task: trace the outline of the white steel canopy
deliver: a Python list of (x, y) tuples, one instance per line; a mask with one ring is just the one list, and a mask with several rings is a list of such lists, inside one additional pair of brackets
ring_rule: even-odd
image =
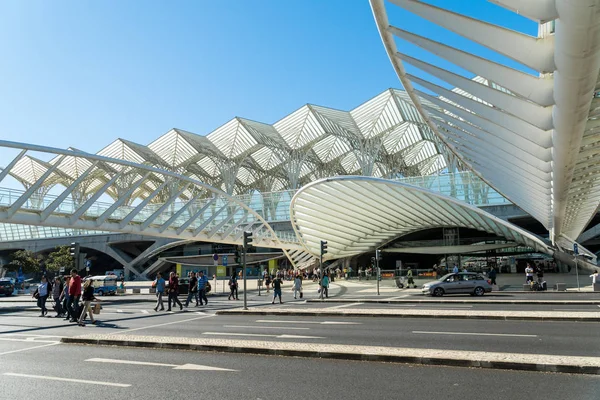
[(319, 180), (300, 189), (293, 198), (290, 207), (291, 220), (298, 237), (309, 253), (320, 254), (320, 240), (328, 241), (328, 252), (325, 259), (334, 259), (356, 255), (373, 250), (403, 235), (420, 230), (439, 227), (463, 227), (493, 233), (508, 240), (528, 246), (539, 252), (553, 254), (553, 250), (540, 238), (506, 221), (496, 217), (476, 207), (455, 199), (421, 188), (394, 181), (370, 177), (352, 176), (345, 176)]
[[(267, 192), (284, 189), (296, 189), (304, 184), (326, 176), (356, 174), (389, 177), (430, 175), (446, 168), (448, 157), (453, 158), (426, 124), (404, 91), (389, 89), (350, 111), (346, 111), (308, 104), (271, 125), (242, 118), (236, 117), (205, 136), (178, 129), (172, 129), (146, 146), (123, 139), (117, 139), (98, 152), (99, 156), (122, 160), (166, 170), (203, 182), (232, 194), (242, 194), (254, 191)], [(56, 164), (58, 168), (47, 175), (40, 186), (60, 185), (67, 186), (92, 166), (85, 159), (68, 156), (59, 163), (60, 156), (49, 162), (42, 161), (27, 155), (19, 159), (10, 173), (26, 187), (37, 181)], [(109, 180), (106, 174), (95, 171), (75, 195), (82, 199), (89, 198)], [(146, 198), (164, 183), (159, 175), (154, 175), (127, 198), (127, 203)], [(131, 186), (136, 177), (128, 173), (129, 180), (119, 176), (105, 192), (116, 200)], [(162, 196), (154, 197), (156, 201), (164, 201), (174, 192), (167, 186)], [(185, 200), (194, 194), (184, 190), (180, 197)], [(121, 165), (113, 163), (110, 167), (118, 171), (122, 169)]]
[[(576, 238), (595, 214), (600, 203), (600, 94), (600, 0), (489, 0), (538, 24), (538, 33), (535, 37), (415, 0), (390, 0), (391, 4), (452, 33), (442, 38), (425, 37), (403, 29), (402, 19), (397, 19), (398, 25), (390, 25), (383, 0), (370, 0), (376, 22), (389, 57), (401, 81), (423, 119), (454, 154), (493, 187), (538, 220), (549, 230), (552, 241), (558, 244), (561, 237)], [(406, 42), (420, 47), (430, 54), (431, 59), (445, 60), (434, 64), (398, 51), (397, 38), (402, 51)], [(449, 45), (447, 40), (455, 33), (472, 42), (469, 51)], [(493, 59), (486, 53), (471, 53), (482, 46), (496, 53)], [(409, 64), (421, 72), (407, 73), (404, 64)], [(522, 65), (521, 70), (513, 68), (512, 60)], [(463, 75), (455, 73), (459, 68), (469, 72)]]

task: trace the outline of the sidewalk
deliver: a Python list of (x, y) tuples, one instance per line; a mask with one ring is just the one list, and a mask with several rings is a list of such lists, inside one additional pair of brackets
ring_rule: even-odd
[(66, 343), (184, 350), (199, 351), (209, 351), (266, 355), (339, 359), (348, 360), (405, 363), (427, 365), (438, 365), (498, 369), (504, 369), (600, 375), (600, 357), (567, 356), (513, 353), (501, 353), (474, 351), (460, 351), (441, 349), (426, 349), (328, 344), (314, 344), (291, 342), (277, 342), (176, 337), (124, 335), (86, 335), (70, 338), (62, 338), (61, 342)]

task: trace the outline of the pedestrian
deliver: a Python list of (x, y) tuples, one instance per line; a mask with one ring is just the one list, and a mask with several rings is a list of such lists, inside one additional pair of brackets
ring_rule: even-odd
[[(595, 272), (588, 277), (592, 278), (592, 286), (594, 285), (597, 283), (598, 273), (598, 271), (596, 270), (593, 271)], [(592, 291), (594, 288), (592, 287)]]
[[(407, 288), (409, 288), (411, 284), (412, 284), (414, 288), (417, 288), (417, 286), (414, 281), (413, 276), (413, 272), (411, 268), (412, 267), (408, 267), (407, 276)], [(456, 268), (456, 265), (455, 266)]]
[(168, 307), (167, 311), (171, 311), (171, 303), (174, 306), (178, 304), (180, 306), (180, 310), (183, 310), (183, 306), (181, 302), (180, 302), (178, 298), (179, 290), (178, 285), (179, 287), (179, 281), (176, 273), (171, 271), (169, 280), (168, 297)]
[(266, 293), (269, 293), (270, 289), (271, 282), (271, 278), (270, 274), (267, 274), (265, 282), (266, 289)]
[(82, 297), (83, 305), (78, 321), (78, 326), (85, 327), (84, 320), (88, 312), (92, 324), (96, 324), (97, 322), (94, 318), (91, 306), (90, 305), (92, 300), (101, 301), (95, 298), (94, 294), (94, 290), (93, 279), (87, 279), (84, 284)]
[(282, 303), (282, 291), (281, 286), (283, 283), (280, 276), (278, 274), (272, 283), (273, 283), (273, 299), (272, 304), (274, 304), (277, 297), (279, 297), (279, 301), (281, 305)]
[(46, 276), (43, 276), (39, 285), (33, 294), (33, 296), (37, 301), (37, 306), (40, 307), (41, 311), (40, 317), (44, 317), (47, 313), (47, 310), (45, 305), (48, 297), (51, 292), (52, 288)]
[(204, 305), (208, 305), (208, 300), (206, 294), (207, 289), (208, 281), (207, 277), (204, 275), (204, 271), (200, 271), (199, 273), (198, 280), (198, 289), (199, 303), (201, 307), (203, 304), (203, 299), (204, 301)]
[(297, 274), (294, 280), (294, 288), (293, 286), (294, 294), (294, 299), (297, 299), (297, 295), (298, 293), (301, 299), (303, 297), (302, 290), (302, 279), (300, 274)]
[(497, 273), (494, 267), (492, 267), (488, 274), (488, 276), (490, 279), (490, 284), (493, 285), (497, 285), (496, 280)]
[(188, 274), (189, 278), (188, 291), (188, 295), (185, 303), (185, 307), (187, 308), (192, 298), (195, 298), (196, 306), (198, 306), (198, 280), (195, 272)]
[(458, 268), (457, 264), (454, 264), (453, 271), (453, 273), (457, 273), (459, 272), (459, 268)]
[(525, 271), (526, 275), (526, 282), (528, 283), (533, 282), (533, 275), (534, 271), (530, 264), (528, 263), (527, 263)]
[(156, 294), (157, 300), (156, 305), (154, 309), (157, 313), (160, 305), (160, 311), (164, 311), (163, 294), (164, 294), (166, 282), (165, 281), (162, 277), (162, 273), (158, 273), (152, 285), (156, 290)]
[(70, 296), (69, 295), (69, 286), (71, 277), (70, 276), (66, 276), (63, 291), (61, 295), (62, 305), (65, 314), (65, 320), (69, 320), (70, 318), (70, 312), (68, 307), (69, 303)]
[(543, 269), (543, 265), (539, 265), (539, 263), (536, 267), (536, 274), (538, 278), (538, 283), (541, 284), (543, 280), (544, 273)]
[(232, 274), (230, 279), (228, 283), (229, 284), (230, 292), (229, 297), (228, 295), (228, 300), (239, 300), (238, 295), (238, 283), (235, 274)]
[(71, 269), (71, 277), (69, 285), (69, 300), (68, 307), (71, 317), (70, 322), (77, 322), (77, 317), (80, 315), (79, 310), (79, 302), (82, 292), (82, 287), (81, 278), (78, 274), (76, 269)]
[(321, 282), (321, 287), (322, 293), (324, 297), (328, 298), (329, 279), (329, 277), (327, 273), (326, 274), (325, 273)]
[(52, 292), (53, 299), (55, 303), (55, 309), (56, 313), (55, 318), (62, 317), (63, 315), (63, 311), (61, 301), (61, 296), (63, 292), (64, 288), (64, 286), (59, 276), (55, 277), (55, 282), (53, 287)]

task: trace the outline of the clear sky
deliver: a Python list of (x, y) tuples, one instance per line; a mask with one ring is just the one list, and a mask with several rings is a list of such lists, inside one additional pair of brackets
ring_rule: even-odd
[[(130, 0), (83, 1), (79, 0), (0, 0), (0, 138), (63, 148), (71, 146), (94, 153), (120, 137), (146, 145), (175, 126), (199, 134), (207, 134), (236, 116), (272, 123), (308, 103), (349, 110), (390, 87), (401, 87), (384, 50), (367, 0), (315, 0), (295, 1), (273, 0), (186, 1)], [(430, 0), (435, 4), (535, 35), (536, 24), (482, 0)], [(406, 13), (387, 3), (390, 20), (410, 30), (435, 38), (448, 33)], [(414, 48), (411, 52), (431, 62), (432, 57)], [(460, 46), (473, 46), (456, 37), (454, 42)]]

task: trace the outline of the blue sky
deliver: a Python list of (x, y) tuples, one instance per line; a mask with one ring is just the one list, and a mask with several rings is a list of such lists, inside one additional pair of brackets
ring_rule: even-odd
[[(384, 50), (367, 0), (309, 0), (300, 2), (268, 0), (192, 1), (87, 1), (1, 0), (0, 8), (0, 138), (63, 148), (71, 146), (94, 153), (120, 137), (146, 145), (173, 127), (205, 135), (236, 116), (272, 123), (307, 103), (342, 109), (353, 108), (389, 87), (401, 87)], [(482, 0), (438, 0), (431, 3), (535, 35), (536, 24)], [(448, 33), (387, 3), (391, 22), (406, 24), (403, 28), (435, 38)], [(484, 51), (458, 37), (451, 36), (453, 43), (464, 48)], [(443, 62), (409, 46), (410, 53), (429, 61)], [(8, 154), (0, 152), (0, 160)]]

